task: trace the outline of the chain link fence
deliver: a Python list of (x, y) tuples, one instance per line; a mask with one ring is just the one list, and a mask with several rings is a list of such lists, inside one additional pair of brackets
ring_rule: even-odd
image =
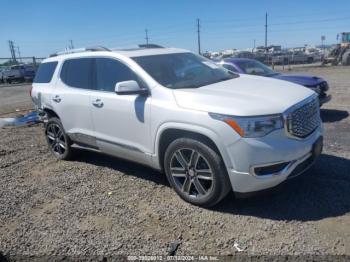
[(23, 64), (28, 65), (32, 65), (36, 67), (38, 67), (38, 64), (40, 64), (42, 60), (46, 59), (42, 57), (38, 57), (32, 56), (34, 57), (20, 57), (13, 60), (13, 58), (9, 57), (0, 57), (0, 67), (7, 67), (13, 65), (18, 65)]

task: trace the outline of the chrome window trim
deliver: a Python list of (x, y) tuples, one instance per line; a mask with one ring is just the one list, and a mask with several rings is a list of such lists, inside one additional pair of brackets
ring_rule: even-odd
[(85, 134), (79, 133), (67, 133), (70, 138), (71, 138), (73, 142), (80, 143), (82, 143), (88, 146), (90, 146), (96, 149), (100, 149), (99, 148), (97, 143), (98, 141), (114, 145), (122, 148), (141, 153), (145, 154), (147, 153), (137, 147), (125, 144), (112, 141)]
[[(64, 82), (61, 76), (63, 66), (66, 61), (71, 60), (85, 58), (95, 59), (100, 58), (106, 58), (118, 61), (130, 69), (142, 82), (142, 84), (144, 84), (146, 89), (148, 90), (149, 94), (151, 94), (151, 89), (143, 77), (142, 77), (132, 68), (124, 61), (120, 59), (113, 56), (109, 56), (105, 55), (101, 56), (91, 55), (93, 56), (86, 56), (70, 58), (67, 58), (59, 62), (61, 63), (56, 67), (60, 66), (59, 67), (59, 70), (57, 72), (57, 77), (60, 82), (64, 84), (65, 87), (78, 90), (93, 91), (101, 92), (106, 93), (113, 93), (115, 92), (96, 89), (93, 85), (92, 88), (82, 88), (71, 86)], [(92, 67), (93, 71), (95, 68), (95, 62)], [(92, 76), (93, 75), (97, 72), (92, 72)], [(93, 80), (91, 80), (91, 84), (93, 84)]]

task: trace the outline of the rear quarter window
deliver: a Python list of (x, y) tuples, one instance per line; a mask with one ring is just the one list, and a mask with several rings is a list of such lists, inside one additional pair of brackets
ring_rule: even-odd
[(51, 82), (53, 75), (57, 66), (58, 62), (48, 62), (46, 63), (42, 63), (39, 67), (35, 77), (33, 81), (35, 83), (47, 83)]

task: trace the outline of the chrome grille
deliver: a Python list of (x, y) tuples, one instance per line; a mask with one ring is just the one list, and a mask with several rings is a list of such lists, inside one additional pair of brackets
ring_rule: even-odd
[(319, 103), (317, 97), (314, 97), (312, 100), (298, 107), (292, 111), (287, 115), (287, 132), (292, 136), (300, 138), (304, 138), (311, 134), (320, 124), (320, 114)]

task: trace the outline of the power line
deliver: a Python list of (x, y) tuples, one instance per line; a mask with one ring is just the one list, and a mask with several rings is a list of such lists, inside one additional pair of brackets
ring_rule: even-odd
[[(335, 21), (349, 20), (350, 18), (350, 17), (344, 17), (340, 18), (331, 18), (327, 19), (309, 20), (288, 22), (274, 23), (270, 23), (269, 26), (270, 26), (291, 25), (296, 24), (319, 23)], [(228, 20), (224, 21), (214, 21), (221, 24), (219, 28), (232, 28), (233, 23), (235, 27), (242, 28), (255, 27), (259, 27), (261, 26), (257, 24), (239, 25), (235, 22), (235, 20)], [(205, 27), (210, 29), (210, 25), (215, 26), (214, 28), (218, 28), (216, 24), (207, 24), (209, 25)], [(251, 21), (256, 21), (260, 20), (261, 22), (261, 19), (250, 19), (248, 20)], [(245, 20), (237, 20), (238, 21), (244, 21), (249, 19), (244, 19)]]
[[(350, 20), (349, 16), (345, 17), (313, 19), (303, 21), (300, 18), (290, 22), (271, 23), (271, 21), (276, 21), (275, 17), (282, 17), (282, 16), (275, 16), (267, 18), (268, 14), (266, 12), (265, 17), (265, 30), (259, 30), (257, 29), (261, 26), (262, 18), (240, 19), (225, 20), (231, 23), (231, 25), (224, 20), (220, 21), (219, 20), (211, 21), (204, 20), (205, 26), (203, 31), (202, 25), (203, 21), (198, 18), (196, 20), (197, 41), (198, 49), (198, 53), (201, 53), (201, 33), (208, 33), (208, 36), (213, 37), (218, 34), (233, 33), (237, 35), (251, 33), (256, 33), (260, 39), (264, 38), (263, 33), (265, 32), (265, 48), (267, 48), (268, 40), (268, 35), (271, 39), (271, 33), (276, 32), (280, 32), (287, 33), (286, 30), (277, 30), (273, 29), (283, 28), (283, 25), (295, 25), (302, 24), (303, 28), (297, 29), (288, 29), (288, 31), (301, 31), (313, 29), (319, 29), (317, 27), (308, 29), (303, 25), (310, 23), (324, 23), (332, 21)], [(194, 26), (187, 26), (188, 22), (165, 27), (162, 29), (158, 27), (153, 30), (152, 27), (152, 33), (157, 32), (155, 36), (152, 35), (152, 39), (164, 39), (169, 42), (169, 39), (174, 39), (184, 35), (188, 36), (193, 35)], [(142, 30), (139, 34), (118, 36), (114, 35), (102, 36), (93, 36), (93, 37), (86, 35), (85, 41), (83, 37), (79, 38), (78, 45), (87, 45), (87, 43), (93, 44), (105, 42), (116, 42), (116, 44), (121, 45), (127, 43), (133, 44), (142, 38)], [(43, 41), (39, 40), (33, 41), (27, 41), (26, 44), (35, 44), (39, 42), (58, 45), (58, 47), (63, 45), (62, 40), (51, 40)], [(235, 21), (248, 21), (246, 20), (255, 21), (260, 20), (260, 26), (258, 24), (254, 25), (253, 24), (247, 25), (235, 23), (234, 30), (224, 30), (228, 28), (232, 29), (232, 26)], [(14, 43), (13, 41), (9, 40), (9, 44), (12, 60), (16, 61), (16, 53)], [(145, 29), (145, 37), (146, 43), (149, 43), (148, 29)], [(256, 27), (257, 31), (245, 30), (248, 27)], [(227, 40), (239, 37), (224, 35)], [(69, 40), (70, 44), (69, 48), (74, 48), (73, 40)], [(17, 51), (20, 58), (22, 55)], [(279, 34), (272, 34), (272, 36), (276, 36)], [(284, 16), (282, 18), (288, 18), (288, 16)], [(289, 16), (290, 17), (298, 17), (297, 15), (295, 16)], [(284, 21), (281, 19), (276, 19), (280, 21)], [(211, 23), (222, 23), (220, 24), (213, 24)], [(269, 25), (267, 20), (267, 19), (269, 19)], [(297, 28), (301, 26), (294, 26)]]
[[(245, 35), (247, 34), (251, 35), (253, 33), (261, 35), (264, 37), (264, 32), (260, 30), (255, 30), (251, 31), (223, 31), (218, 33), (220, 34), (213, 34), (209, 37), (215, 37), (215, 39), (220, 39), (227, 38), (227, 35), (233, 33), (236, 35), (234, 36), (230, 36), (230, 39), (240, 39), (241, 35)], [(314, 27), (305, 27), (301, 29), (293, 29), (287, 30), (281, 29), (273, 30), (269, 29), (268, 32), (271, 36), (271, 33), (283, 33), (290, 34), (290, 32), (297, 32), (310, 31), (315, 29), (319, 29), (319, 27), (318, 27), (312, 26)], [(326, 26), (321, 28), (325, 30), (339, 29), (339, 26)]]
[[(87, 38), (81, 37), (79, 42), (92, 42), (95, 38), (98, 42), (102, 42), (106, 39), (110, 40), (114, 39), (119, 42), (135, 42), (141, 36), (135, 34), (127, 36), (125, 35), (121, 37), (120, 35), (116, 36), (117, 35), (112, 35), (95, 37), (91, 38), (92, 37), (85, 37)], [(344, 17), (342, 18), (337, 18), (323, 19), (315, 20), (299, 21), (280, 23), (269, 23), (269, 28), (277, 26), (288, 25), (298, 24), (317, 23), (342, 20), (350, 19), (350, 17)], [(171, 27), (167, 27), (171, 30), (166, 30), (165, 28), (161, 30), (160, 29), (156, 30), (152, 30), (152, 32), (156, 31), (162, 34), (162, 36), (166, 35), (175, 34), (182, 34), (186, 32), (190, 33), (190, 28), (191, 27), (187, 27), (189, 31), (184, 31), (186, 30), (181, 28), (174, 29)], [(242, 29), (250, 27), (254, 28), (255, 27), (257, 28), (262, 26), (256, 25), (238, 25), (238, 27), (236, 23), (235, 28), (238, 29)], [(44, 43), (40, 40), (35, 41), (26, 41), (25, 44), (34, 43), (32, 44), (39, 42)], [(232, 28), (232, 25), (220, 26), (220, 29), (228, 28)], [(61, 40), (52, 40), (52, 45), (55, 44)], [(209, 32), (212, 30), (208, 30), (208, 26), (204, 30)], [(45, 43), (49, 43), (50, 41), (44, 41)], [(201, 19), (199, 23), (203, 23)], [(270, 33), (273, 30), (269, 30)], [(253, 32), (258, 32), (256, 31), (250, 31)], [(201, 27), (201, 31), (203, 30)], [(219, 22), (221, 21), (216, 21)]]
[[(313, 16), (319, 17), (323, 17), (319, 14), (324, 14), (328, 15), (335, 14), (339, 17), (339, 15), (348, 15), (350, 11), (350, 10), (342, 10), (342, 13), (336, 12), (328, 12), (330, 11), (324, 12), (308, 12), (307, 14), (279, 15), (273, 15), (273, 18), (303, 18), (301, 17), (313, 18)], [(246, 21), (261, 21), (261, 18), (257, 18), (256, 16), (252, 16), (250, 17), (238, 18), (218, 20), (201, 20), (202, 23), (209, 24), (214, 24), (218, 23), (223, 24), (232, 22), (237, 23), (235, 22)]]
[(339, 18), (323, 19), (317, 20), (301, 21), (287, 22), (283, 23), (279, 23), (271, 24), (272, 26), (287, 25), (299, 24), (312, 23), (319, 23), (323, 22), (338, 21), (346, 20), (350, 19), (350, 17), (341, 17), (343, 18)]

